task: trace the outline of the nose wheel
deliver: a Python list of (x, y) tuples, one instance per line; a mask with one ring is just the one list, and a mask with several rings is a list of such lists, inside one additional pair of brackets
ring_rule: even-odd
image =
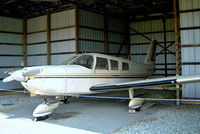
[(34, 121), (44, 120), (48, 118), (51, 113), (56, 110), (60, 103), (59, 102), (53, 103), (48, 103), (46, 98), (44, 98), (44, 102), (43, 103), (38, 105), (33, 112), (33, 116), (35, 117)]

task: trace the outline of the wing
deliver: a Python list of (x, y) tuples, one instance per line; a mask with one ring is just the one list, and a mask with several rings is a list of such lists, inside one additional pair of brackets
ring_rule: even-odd
[(170, 77), (160, 78), (152, 79), (142, 80), (127, 82), (117, 83), (107, 84), (97, 85), (90, 88), (91, 91), (110, 91), (123, 90), (127, 90), (127, 88), (133, 88), (135, 89), (149, 87), (155, 86), (168, 85), (174, 85), (187, 83), (200, 82), (200, 75), (188, 75), (186, 76), (178, 76)]

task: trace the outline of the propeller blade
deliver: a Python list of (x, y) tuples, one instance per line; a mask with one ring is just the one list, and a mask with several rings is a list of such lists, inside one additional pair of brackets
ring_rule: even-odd
[(33, 69), (24, 70), (23, 72), (23, 76), (31, 76), (39, 74), (41, 72), (40, 69), (41, 68), (31, 68)]
[(9, 76), (5, 78), (4, 77), (3, 82), (10, 82), (14, 80), (11, 76)]
[(37, 74), (41, 72), (40, 69), (40, 67), (36, 68), (38, 67), (34, 67), (32, 68), (26, 68), (14, 71), (8, 71), (4, 72), (11, 75), (10, 76), (5, 78), (4, 80), (3, 78), (3, 82), (9, 82), (14, 80), (22, 82), (24, 82), (29, 79), (27, 78), (30, 76), (38, 75)]
[(11, 77), (15, 80), (18, 81), (23, 82), (21, 81), (26, 81), (27, 79), (27, 77), (23, 76), (23, 68), (22, 70), (18, 70), (12, 73), (10, 76)]
[(21, 69), (18, 68), (16, 69), (10, 69), (3, 72), (6, 74), (11, 74), (16, 71)]

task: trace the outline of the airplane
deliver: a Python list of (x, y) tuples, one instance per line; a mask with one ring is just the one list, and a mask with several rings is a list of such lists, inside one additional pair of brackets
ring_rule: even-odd
[[(26, 67), (22, 69), (14, 71), (8, 71), (9, 76), (3, 79), (3, 82), (9, 82), (15, 80), (21, 82), (24, 88), (33, 94), (44, 96), (44, 102), (36, 107), (33, 113), (36, 121), (40, 119), (46, 119), (59, 105), (61, 100), (66, 103), (67, 99), (64, 95), (81, 95), (102, 93), (110, 91), (115, 91), (128, 90), (130, 99), (129, 108), (133, 111), (140, 111), (142, 105), (144, 101), (138, 99), (134, 99), (134, 90), (148, 87), (164, 85), (172, 85), (181, 84), (200, 81), (200, 75), (179, 76), (160, 78), (148, 79), (149, 75), (150, 77), (154, 71), (155, 65), (155, 60), (156, 40), (152, 39), (146, 58), (144, 63), (135, 62), (128, 59), (101, 54), (95, 53), (88, 53), (75, 55), (68, 59), (61, 65), (36, 66), (32, 67)], [(58, 101), (55, 103), (48, 103), (46, 96), (54, 96)]]

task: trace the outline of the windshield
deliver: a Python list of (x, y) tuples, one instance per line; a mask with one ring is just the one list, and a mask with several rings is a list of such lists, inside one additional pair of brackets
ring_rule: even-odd
[(74, 56), (73, 56), (68, 59), (61, 64), (63, 65), (68, 65), (71, 61), (77, 57), (76, 55)]
[(69, 65), (79, 65), (87, 68), (92, 69), (93, 65), (93, 57), (89, 55), (83, 55), (73, 60)]

